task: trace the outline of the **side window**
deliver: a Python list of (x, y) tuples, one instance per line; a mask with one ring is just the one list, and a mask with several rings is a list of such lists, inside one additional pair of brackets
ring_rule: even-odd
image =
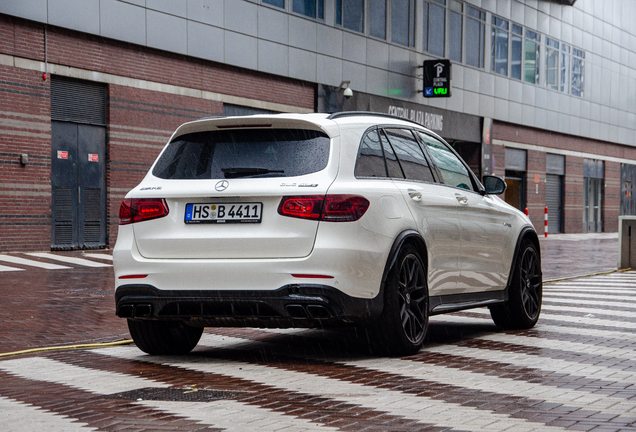
[(397, 159), (394, 151), (385, 134), (381, 132), (381, 137), (382, 145), (384, 150), (387, 169), (389, 177), (394, 178), (398, 178), (402, 179), (405, 178), (404, 174), (400, 165)]
[(387, 177), (387, 175), (382, 146), (377, 130), (372, 130), (367, 133), (361, 142), (357, 161), (354, 173), (355, 177)]
[(458, 157), (448, 148), (441, 142), (434, 138), (425, 134), (418, 132), (419, 136), (426, 145), (427, 149), (439, 171), (442, 177), (444, 184), (468, 190), (474, 191), (473, 183), (468, 170)]
[(431, 170), (423, 153), (421, 148), (414, 137), (411, 131), (402, 129), (385, 129), (385, 132), (395, 152), (406, 177), (408, 179), (430, 182), (434, 181)]

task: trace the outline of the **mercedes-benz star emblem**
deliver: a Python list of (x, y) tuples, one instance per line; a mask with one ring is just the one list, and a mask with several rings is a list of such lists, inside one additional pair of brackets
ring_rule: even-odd
[(229, 182), (225, 180), (222, 180), (217, 183), (216, 182), (215, 189), (217, 191), (223, 191), (227, 189), (229, 185)]

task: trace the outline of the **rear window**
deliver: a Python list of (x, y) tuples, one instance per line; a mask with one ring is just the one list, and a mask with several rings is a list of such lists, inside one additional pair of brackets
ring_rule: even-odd
[(291, 177), (305, 175), (320, 171), (326, 167), (329, 155), (330, 139), (325, 133), (311, 130), (285, 129), (248, 129), (244, 130), (209, 131), (187, 134), (178, 137), (170, 143), (159, 159), (152, 172), (154, 176), (165, 179), (208, 179), (231, 178)]

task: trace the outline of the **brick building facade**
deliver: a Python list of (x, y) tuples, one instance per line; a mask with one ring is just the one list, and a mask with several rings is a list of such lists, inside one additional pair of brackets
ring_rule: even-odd
[[(223, 65), (51, 26), (41, 24), (0, 14), (0, 251), (20, 251), (47, 250), (51, 248), (51, 143), (51, 80), (59, 76), (105, 84), (107, 88), (106, 199), (107, 246), (113, 246), (116, 239), (119, 207), (125, 194), (141, 180), (175, 128), (184, 122), (203, 117), (223, 115), (225, 103), (275, 111), (312, 112), (314, 105), (314, 84), (308, 83)], [(45, 60), (48, 77), (44, 80), (42, 72)]]

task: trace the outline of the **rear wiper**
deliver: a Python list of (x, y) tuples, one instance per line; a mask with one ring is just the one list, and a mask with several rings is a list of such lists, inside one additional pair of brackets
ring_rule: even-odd
[(220, 170), (224, 173), (225, 178), (234, 178), (254, 176), (262, 175), (272, 173), (284, 173), (284, 170), (271, 170), (264, 168), (224, 168)]

